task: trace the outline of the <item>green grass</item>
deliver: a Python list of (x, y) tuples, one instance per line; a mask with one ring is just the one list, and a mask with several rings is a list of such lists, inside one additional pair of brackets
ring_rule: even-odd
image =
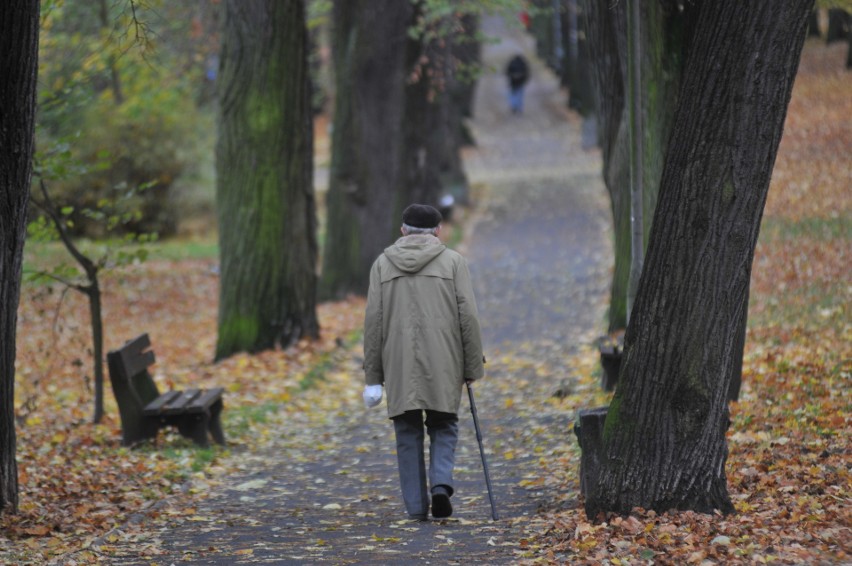
[(799, 220), (792, 220), (781, 218), (765, 218), (762, 224), (760, 238), (766, 242), (785, 239), (793, 239), (801, 237), (810, 237), (822, 241), (837, 239), (852, 239), (852, 220), (844, 214), (836, 218), (806, 218)]
[[(219, 252), (218, 243), (214, 235), (203, 239), (170, 239), (141, 245), (137, 244), (123, 246), (119, 244), (114, 244), (114, 250), (125, 248), (129, 251), (135, 250), (141, 247), (148, 251), (148, 260), (168, 260), (203, 259), (217, 260)], [(61, 242), (43, 242), (27, 241), (24, 252), (24, 263), (23, 268), (25, 273), (44, 270), (62, 263), (77, 266), (76, 262)], [(83, 253), (93, 259), (101, 258), (105, 246), (110, 245), (105, 242), (81, 239), (74, 242)]]
[(218, 260), (219, 252), (218, 241), (213, 237), (209, 238), (188, 240), (172, 239), (152, 244), (149, 250), (151, 259), (182, 260), (187, 259), (205, 259)]
[(254, 425), (267, 423), (270, 419), (270, 415), (278, 412), (280, 407), (280, 403), (272, 402), (267, 402), (259, 405), (249, 405), (230, 407), (223, 414), (224, 427), (229, 435), (239, 437), (243, 437), (250, 433)]

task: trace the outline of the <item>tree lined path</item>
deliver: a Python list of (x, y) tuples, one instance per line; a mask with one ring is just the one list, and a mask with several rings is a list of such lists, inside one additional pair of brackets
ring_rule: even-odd
[[(239, 473), (212, 480), (198, 479), (191, 488), (210, 493), (184, 515), (164, 516), (132, 541), (114, 545), (113, 564), (167, 564), (184, 560), (198, 564), (293, 563), (375, 564), (401, 560), (438, 564), (513, 563), (525, 549), (523, 539), (537, 510), (576, 506), (576, 492), (557, 492), (549, 478), (554, 469), (576, 465), (571, 413), (547, 403), (556, 392), (581, 387), (573, 378), (569, 358), (590, 345), (603, 326), (610, 261), (608, 202), (601, 182), (599, 154), (581, 150), (581, 119), (568, 115), (557, 79), (535, 59), (530, 39), (497, 18), (483, 21), (485, 33), (502, 38), (500, 43), (485, 45), (483, 55), (487, 69), (478, 86), (473, 127), (478, 146), (464, 158), (476, 205), (463, 251), (469, 257), (483, 326), (487, 377), (474, 387), (501, 520), (492, 521), (467, 399), (462, 400), (453, 516), (449, 520), (420, 523), (407, 521), (399, 492), (392, 428), (384, 406), (366, 412), (359, 395), (363, 386), (360, 345), (338, 352), (324, 381), (302, 394), (308, 411), (272, 416), (274, 434), (255, 449), (234, 447), (230, 464)], [(523, 50), (533, 66), (523, 116), (509, 114), (503, 68), (511, 55)]]

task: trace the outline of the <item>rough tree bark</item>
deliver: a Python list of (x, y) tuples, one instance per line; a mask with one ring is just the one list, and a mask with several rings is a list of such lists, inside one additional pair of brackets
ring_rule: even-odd
[(220, 299), (216, 356), (217, 360), (239, 351), (255, 352), (280, 345), (285, 346), (302, 337), (317, 337), (319, 329), (316, 313), (316, 216), (313, 185), (313, 138), (307, 60), (308, 41), (303, 0), (229, 0), (224, 3), (224, 19), (219, 76), (219, 135), (217, 143), (217, 207), (221, 263)]
[(414, 13), (410, 2), (395, 0), (336, 0), (333, 9), (333, 34), (332, 43), (336, 82), (335, 111), (329, 186), (327, 197), (327, 233), (323, 253), (323, 265), (320, 296), (325, 299), (342, 297), (350, 293), (365, 294), (369, 283), (369, 269), (375, 259), (398, 234), (401, 207), (403, 128), (406, 77), (405, 66), (406, 46), (409, 39), (407, 32)]
[(0, 258), (0, 370), (0, 512), (16, 512), (18, 503), (14, 398), (17, 308), (19, 302), (23, 249), (26, 231), (26, 214), (30, 189), (34, 143), (39, 20), (39, 0), (10, 0), (0, 12), (0, 78), (0, 146)]
[(724, 471), (727, 452), (725, 432), (729, 424), (727, 398), (737, 332), (741, 324), (760, 221), (813, 0), (789, 0), (782, 11), (773, 4), (720, 0), (701, 3), (686, 64), (661, 184), (661, 191), (636, 305), (626, 336), (621, 378), (604, 426), (600, 476), (587, 494), (586, 511), (590, 518), (602, 511), (630, 512), (635, 506), (662, 511), (674, 508), (709, 512), (715, 509), (732, 512)]

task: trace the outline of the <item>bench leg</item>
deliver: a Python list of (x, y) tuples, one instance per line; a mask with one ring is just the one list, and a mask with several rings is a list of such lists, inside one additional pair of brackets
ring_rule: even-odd
[(156, 440), (160, 426), (158, 419), (154, 418), (140, 417), (139, 420), (126, 423), (122, 420), (122, 430), (123, 434), (122, 441), (122, 446), (132, 446), (147, 440)]
[(224, 446), (226, 443), (221, 423), (221, 413), (223, 409), (223, 403), (222, 399), (219, 399), (211, 406), (209, 423), (208, 427), (211, 435), (216, 443)]
[(198, 445), (202, 447), (208, 447), (209, 443), (207, 431), (209, 426), (210, 416), (206, 413), (201, 413), (185, 416), (179, 419), (177, 423), (178, 429), (181, 435), (192, 440)]

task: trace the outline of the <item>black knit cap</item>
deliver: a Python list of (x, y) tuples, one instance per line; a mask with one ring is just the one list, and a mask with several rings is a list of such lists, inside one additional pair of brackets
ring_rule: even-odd
[(402, 218), (403, 223), (409, 226), (417, 228), (435, 228), (442, 222), (443, 218), (440, 212), (432, 206), (420, 204), (412, 204), (403, 211)]

